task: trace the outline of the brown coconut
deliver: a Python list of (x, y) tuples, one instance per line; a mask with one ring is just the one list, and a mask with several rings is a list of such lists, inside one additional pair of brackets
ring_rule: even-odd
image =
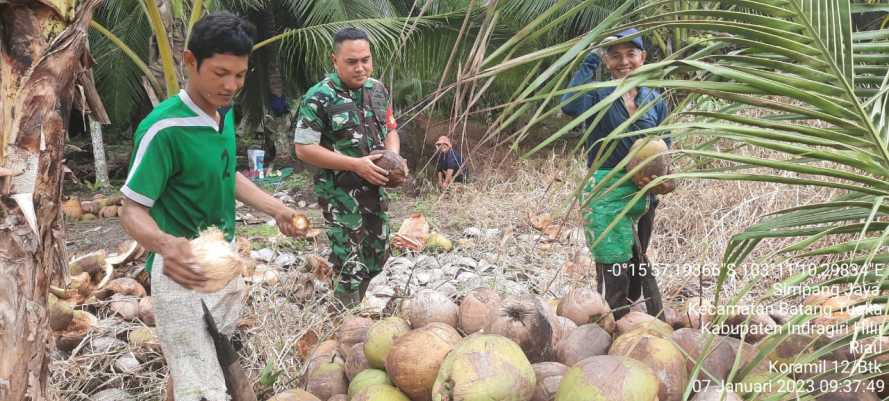
[(277, 394), (267, 401), (324, 401), (304, 390), (296, 388), (298, 389), (291, 389), (281, 393)]
[(556, 353), (558, 362), (566, 365), (571, 366), (584, 359), (594, 356), (607, 354), (612, 342), (611, 337), (607, 332), (598, 325), (592, 323), (579, 326), (575, 329), (565, 338), (560, 341)]
[(224, 287), (234, 278), (242, 274), (249, 263), (241, 257), (230, 243), (226, 241), (223, 232), (214, 227), (206, 230), (197, 238), (191, 240), (191, 250), (207, 279), (203, 285), (194, 288), (196, 290), (209, 293), (218, 291)]
[(609, 355), (618, 355), (636, 359), (652, 369), (661, 384), (658, 394), (658, 399), (662, 401), (681, 401), (683, 393), (688, 382), (688, 375), (685, 358), (679, 347), (669, 340), (654, 336), (646, 335), (636, 335), (632, 332), (616, 338), (609, 351)]
[(345, 318), (337, 333), (337, 339), (339, 343), (339, 354), (347, 356), (352, 348), (355, 344), (365, 342), (367, 337), (367, 331), (374, 321), (366, 317), (354, 316), (350, 316)]
[(684, 328), (685, 321), (677, 310), (671, 307), (664, 307), (663, 310), (664, 320), (674, 329)]
[(390, 188), (394, 188), (402, 185), (407, 178), (408, 172), (405, 167), (404, 160), (401, 156), (391, 150), (383, 149), (371, 151), (371, 155), (382, 154), (383, 156), (375, 160), (374, 163), (388, 172), (388, 181), (385, 187)]
[(563, 364), (556, 362), (544, 362), (531, 365), (535, 373), (536, 383), (534, 394), (530, 401), (553, 401), (563, 376), (570, 367)]
[(430, 289), (423, 289), (418, 292), (411, 298), (402, 304), (402, 314), (414, 329), (420, 328), (430, 323), (439, 322), (446, 324), (452, 327), (456, 327), (458, 322), (458, 306), (447, 296), (437, 291)]
[(139, 299), (128, 295), (118, 294), (114, 294), (108, 307), (123, 319), (127, 321), (133, 321), (137, 319), (139, 315)]
[(694, 395), (691, 401), (743, 401), (741, 397), (735, 393), (727, 389), (721, 388), (717, 386), (711, 386)]
[(530, 400), (534, 393), (536, 382), (535, 374), (528, 359), (517, 344), (508, 338), (498, 335), (477, 333), (463, 339), (447, 356), (440, 367), (432, 392), (434, 401), (457, 400), (504, 400), (523, 401)]
[[(627, 169), (631, 170), (648, 159), (654, 157), (653, 159), (648, 161), (640, 170), (633, 175), (632, 179), (640, 188), (644, 187), (643, 180), (645, 178), (656, 177), (666, 175), (670, 173), (671, 158), (667, 151), (669, 150), (666, 142), (659, 138), (640, 138), (634, 142), (630, 152), (640, 149), (629, 162)], [(655, 194), (665, 194), (671, 192), (675, 189), (675, 182), (672, 180), (667, 180), (649, 191)]]
[(530, 401), (554, 401), (561, 383), (563, 376), (552, 376), (541, 379), (539, 379), (536, 384), (534, 393)]
[(774, 333), (779, 327), (771, 317), (767, 314), (757, 314), (749, 317), (744, 314), (738, 314), (725, 320), (724, 327), (728, 329), (732, 337), (742, 338), (749, 343), (755, 343), (763, 339), (770, 334)]
[(579, 326), (589, 323), (597, 323), (609, 332), (613, 332), (614, 326), (614, 322), (610, 307), (602, 296), (595, 290), (588, 288), (581, 288), (579, 289), (573, 289), (561, 299), (557, 308), (558, 315), (567, 317)]
[(544, 308), (540, 300), (535, 297), (508, 297), (502, 301), (500, 305), (492, 310), (490, 321), (485, 330), (486, 333), (500, 335), (510, 339), (518, 344), (532, 363), (541, 362), (549, 358), (552, 353), (552, 328), (545, 315)]
[(339, 363), (325, 363), (318, 366), (315, 370), (310, 372), (306, 386), (306, 390), (320, 399), (325, 400), (336, 394), (346, 394), (348, 390), (348, 382), (343, 365)]
[(145, 324), (149, 326), (155, 326), (156, 321), (155, 318), (155, 314), (152, 299), (149, 295), (140, 299), (139, 304), (139, 311), (138, 315), (140, 320)]
[(374, 368), (383, 369), (388, 355), (396, 338), (410, 331), (410, 327), (405, 320), (394, 316), (375, 322), (368, 330), (367, 340), (364, 344), (364, 352), (369, 364)]
[(352, 348), (346, 353), (345, 362), (345, 369), (346, 375), (350, 381), (359, 373), (370, 368), (370, 366), (364, 353), (364, 344), (362, 341), (361, 343), (353, 344)]
[(309, 375), (320, 366), (327, 363), (344, 363), (342, 355), (338, 353), (338, 341), (331, 339), (319, 343), (312, 351), (306, 359), (305, 380), (307, 380)]
[[(698, 360), (705, 354), (697, 380), (704, 384), (714, 382), (723, 383), (727, 378), (735, 361), (736, 351), (724, 337), (718, 336), (710, 340), (709, 332), (704, 332), (697, 329), (683, 328), (675, 331), (671, 337), (672, 341), (682, 349), (686, 355), (686, 370), (691, 372)], [(698, 385), (697, 389), (706, 386)]]
[(578, 327), (573, 321), (563, 316), (556, 316), (551, 318), (550, 322), (553, 329), (552, 344), (552, 349), (556, 351), (561, 341), (569, 335), (572, 331)]
[(699, 297), (692, 297), (687, 299), (680, 312), (680, 316), (683, 321), (683, 327), (696, 328), (706, 327), (712, 320), (715, 310), (713, 305), (709, 300)]
[(500, 295), (493, 289), (486, 287), (480, 287), (471, 291), (464, 297), (459, 306), (458, 325), (460, 330), (467, 335), (474, 333), (487, 327), (491, 316), (491, 311), (497, 308), (502, 301)]
[(655, 317), (643, 312), (637, 311), (630, 311), (616, 322), (616, 328), (615, 335), (618, 336), (639, 328), (644, 328), (652, 331), (661, 333), (665, 336), (669, 336), (674, 332), (671, 326)]
[(393, 383), (413, 401), (430, 401), (432, 388), (442, 362), (447, 355), (462, 339), (459, 333), (452, 327), (439, 322), (435, 322), (404, 334), (396, 339), (387, 357), (385, 367)]
[(570, 401), (597, 400), (590, 395), (599, 394), (604, 395), (598, 400), (617, 401), (658, 401), (659, 382), (654, 372), (647, 366), (638, 361), (626, 357), (609, 355), (601, 355), (584, 359), (568, 370), (563, 377), (555, 399), (559, 401)]
[(86, 336), (90, 329), (98, 323), (96, 316), (86, 311), (75, 310), (72, 314), (72, 318), (67, 327), (59, 333), (56, 339), (57, 348), (65, 352), (70, 351), (79, 345)]

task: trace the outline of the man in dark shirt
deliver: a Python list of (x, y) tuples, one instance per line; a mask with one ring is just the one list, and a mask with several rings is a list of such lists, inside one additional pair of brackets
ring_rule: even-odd
[(447, 136), (440, 136), (435, 144), (438, 155), (438, 160), (436, 174), (438, 180), (438, 184), (441, 189), (445, 189), (453, 182), (464, 182), (466, 173), (463, 158), (452, 146)]
[[(599, 291), (603, 294), (614, 312), (616, 320), (627, 313), (629, 302), (634, 302), (643, 295), (650, 300), (646, 303), (649, 314), (656, 315), (661, 313), (660, 294), (650, 268), (644, 265), (644, 255), (649, 243), (657, 200), (653, 194), (648, 194), (646, 201), (638, 202), (596, 246), (591, 249), (596, 262)], [(602, 140), (631, 117), (638, 117), (627, 131), (631, 132), (658, 126), (667, 116), (667, 106), (655, 89), (640, 87), (629, 92), (600, 112), (605, 114), (592, 131), (587, 143), (587, 166), (592, 167), (602, 146)], [(636, 36), (630, 40), (590, 53), (584, 60), (570, 82), (570, 87), (591, 83), (595, 80), (595, 72), (603, 60), (613, 79), (624, 79), (645, 63), (646, 54), (641, 37)], [(587, 241), (591, 244), (609, 226), (639, 189), (630, 179), (603, 196), (589, 203), (585, 216)], [(614, 87), (592, 89), (578, 96), (574, 92), (562, 95), (563, 113), (572, 116), (579, 116), (613, 93)], [(628, 154), (632, 145), (641, 135), (617, 139), (612, 153), (596, 171), (584, 191), (584, 199), (588, 196), (594, 186), (605, 178)], [(606, 42), (636, 35), (640, 32), (633, 27), (605, 40)], [(640, 116), (633, 115), (649, 102), (657, 102)], [(607, 181), (616, 182), (626, 172), (622, 171)], [(596, 114), (587, 119), (587, 124), (592, 124)], [(665, 142), (670, 146), (670, 138), (664, 138)]]

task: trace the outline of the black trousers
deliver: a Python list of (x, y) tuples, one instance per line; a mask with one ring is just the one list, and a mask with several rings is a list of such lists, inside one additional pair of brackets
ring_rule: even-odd
[(646, 308), (648, 313), (663, 319), (661, 295), (655, 278), (653, 274), (653, 269), (646, 255), (647, 250), (651, 239), (657, 204), (657, 199), (652, 197), (650, 202), (649, 209), (645, 214), (641, 216), (637, 224), (632, 258), (625, 263), (607, 264), (597, 263), (597, 289), (604, 297), (613, 311), (614, 316), (617, 320), (629, 312), (629, 306), (646, 296)]

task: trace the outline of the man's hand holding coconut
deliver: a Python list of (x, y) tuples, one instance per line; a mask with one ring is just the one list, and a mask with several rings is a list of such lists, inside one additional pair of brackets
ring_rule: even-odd
[(296, 154), (300, 159), (321, 169), (315, 179), (315, 191), (328, 225), (327, 235), (331, 244), (330, 264), (338, 274), (335, 278), (335, 295), (348, 307), (361, 302), (370, 279), (380, 272), (389, 255), (388, 241), (389, 231), (385, 188), (401, 185), (408, 175), (406, 162), (399, 156), (400, 144), (390, 96), (382, 82), (373, 78), (373, 60), (367, 33), (354, 28), (346, 28), (334, 34), (334, 48), (330, 58), (335, 70), (307, 91), (302, 100), (295, 126), (294, 138)]
[[(617, 224), (603, 239), (598, 237), (621, 214), (628, 202), (642, 188), (658, 177), (669, 173), (669, 156), (661, 153), (670, 146), (670, 139), (645, 138), (641, 135), (613, 139), (614, 149), (606, 160), (596, 159), (605, 138), (613, 131), (632, 117), (634, 121), (628, 131), (636, 131), (658, 126), (667, 116), (667, 107), (659, 93), (652, 88), (638, 87), (627, 92), (601, 112), (603, 116), (594, 115), (586, 122), (591, 125), (597, 117), (602, 117), (588, 138), (588, 166), (599, 165), (583, 192), (581, 203), (589, 206), (584, 215), (586, 236), (589, 243), (598, 240), (598, 244), (591, 248), (596, 264), (598, 290), (605, 296), (617, 320), (628, 312), (630, 304), (645, 299), (648, 313), (656, 315), (661, 313), (660, 294), (645, 255), (651, 235), (657, 201), (656, 194), (670, 192), (672, 183), (659, 184), (648, 191), (646, 199), (637, 203), (623, 216), (617, 220)], [(572, 78), (569, 88), (593, 82), (598, 68), (602, 62), (614, 80), (623, 80), (644, 64), (646, 56), (640, 31), (632, 28), (608, 38), (587, 55)], [(613, 93), (615, 87), (604, 87), (581, 93), (567, 93), (562, 96), (563, 112), (571, 116), (579, 116)], [(631, 177), (602, 196), (590, 201), (589, 195), (595, 185), (603, 180), (632, 153), (637, 154), (622, 171), (612, 176), (606, 185), (614, 184), (641, 163), (645, 163)], [(652, 144), (633, 152), (637, 140)], [(637, 157), (662, 154), (653, 160)], [(652, 102), (652, 107), (643, 107)]]
[(223, 341), (233, 334), (240, 317), (246, 293), (241, 272), (245, 263), (234, 248), (236, 199), (275, 218), (283, 234), (300, 235), (293, 221), (300, 214), (265, 192), (236, 170), (235, 122), (230, 102), (243, 85), (256, 29), (248, 22), (230, 13), (210, 13), (194, 25), (183, 59), (188, 78), (185, 89), (159, 104), (139, 125), (134, 136), (134, 148), (126, 181), (121, 190), (125, 198), (121, 216), (122, 225), (130, 235), (150, 252), (144, 269), (150, 274), (158, 337), (170, 370), (167, 385), (167, 400), (190, 401), (257, 400), (237, 362), (221, 366), (213, 338), (210, 334), (202, 305), (206, 305)]

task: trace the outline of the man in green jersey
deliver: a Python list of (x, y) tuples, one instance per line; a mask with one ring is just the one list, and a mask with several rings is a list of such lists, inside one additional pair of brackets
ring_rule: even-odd
[[(230, 13), (212, 13), (195, 24), (183, 58), (188, 76), (185, 89), (158, 105), (139, 125), (134, 138), (134, 149), (126, 182), (121, 190), (125, 196), (121, 221), (127, 232), (151, 253), (145, 266), (150, 273), (158, 336), (170, 369), (175, 401), (229, 401), (223, 369), (217, 361), (216, 349), (203, 318), (202, 301), (206, 303), (222, 333), (230, 336), (236, 327), (246, 293), (243, 278), (237, 277), (214, 294), (191, 290), (207, 281), (191, 250), (189, 240), (208, 227), (218, 227), (230, 242), (235, 234), (235, 199), (274, 217), (282, 233), (292, 236), (300, 234), (292, 221), (299, 213), (263, 191), (236, 170), (235, 122), (229, 104), (243, 85), (255, 29), (246, 21)], [(256, 400), (251, 388), (231, 383), (234, 400)]]
[(295, 151), (301, 160), (321, 168), (315, 179), (315, 191), (329, 227), (327, 233), (332, 249), (330, 260), (339, 277), (334, 294), (349, 307), (360, 302), (371, 278), (381, 271), (388, 257), (388, 226), (387, 207), (383, 187), (387, 182), (386, 171), (373, 163), (380, 155), (369, 155), (371, 151), (384, 148), (399, 154), (400, 143), (389, 94), (381, 82), (370, 77), (373, 71), (373, 63), (367, 33), (354, 28), (345, 28), (334, 35), (335, 49), (331, 56), (335, 71), (308, 90), (302, 99), (295, 127)]

